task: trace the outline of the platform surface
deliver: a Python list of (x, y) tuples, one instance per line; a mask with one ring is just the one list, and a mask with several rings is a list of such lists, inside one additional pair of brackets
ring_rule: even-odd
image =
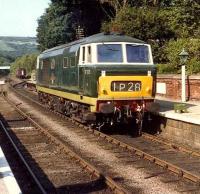
[(20, 194), (22, 193), (19, 187), (11, 170), (7, 161), (1, 148), (0, 146), (0, 194)]
[(174, 106), (175, 103), (182, 103), (181, 101), (178, 101), (164, 98), (158, 97), (157, 96), (155, 102), (159, 103), (160, 107), (160, 109), (157, 113), (162, 116), (164, 117), (173, 119), (195, 124), (200, 125), (200, 102), (191, 101), (185, 102), (184, 103), (186, 105), (188, 112), (189, 113), (175, 113)]

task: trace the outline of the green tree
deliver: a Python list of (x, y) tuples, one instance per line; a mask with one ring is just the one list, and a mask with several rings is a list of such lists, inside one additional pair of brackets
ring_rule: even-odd
[[(67, 9), (67, 7), (58, 2), (53, 2), (50, 6), (46, 11), (46, 13), (38, 20), (38, 24), (37, 33), (38, 31), (37, 37), (39, 45), (39, 50), (44, 50), (60, 44), (65, 43), (69, 41), (73, 38), (73, 33), (72, 35), (73, 30), (72, 27), (69, 22), (70, 18), (70, 13)], [(69, 12), (68, 14), (64, 14), (65, 12)]]
[[(184, 40), (197, 39), (200, 37), (200, 22), (199, 18), (200, 12), (200, 7), (199, 0), (119, 0), (51, 0), (50, 6), (38, 21), (38, 37), (39, 47), (41, 51), (58, 45), (72, 41), (76, 39), (76, 32), (77, 26), (81, 26), (85, 32), (85, 36), (91, 35), (100, 31), (100, 25), (102, 31), (106, 31), (117, 30), (133, 37), (141, 39), (151, 44), (153, 49), (154, 62), (159, 63), (171, 63), (166, 67), (170, 71), (177, 71), (176, 68), (177, 62), (169, 56), (175, 54), (175, 50), (170, 50), (172, 42), (175, 44), (180, 44), (180, 40)], [(192, 53), (189, 63), (190, 72), (197, 72), (199, 68), (197, 67), (199, 58)], [(165, 71), (164, 65), (161, 70)], [(171, 65), (173, 60), (175, 66)], [(193, 44), (193, 48), (197, 48)], [(194, 50), (189, 52), (194, 53)]]
[[(116, 30), (121, 31), (130, 36), (141, 39), (148, 42), (152, 45), (153, 49), (154, 59), (156, 63), (164, 63), (168, 61), (167, 57), (164, 53), (165, 44), (172, 39), (195, 37), (197, 38), (200, 37), (200, 22), (199, 18), (200, 12), (200, 5), (195, 1), (187, 0), (189, 1), (173, 0), (145, 0), (141, 1), (134, 1), (128, 3), (129, 6), (121, 6), (114, 18), (109, 21), (104, 22), (102, 26), (102, 31)], [(115, 3), (119, 0), (113, 0)]]
[(76, 39), (76, 30), (79, 25), (84, 29), (85, 36), (87, 36), (94, 34), (100, 31), (101, 25), (102, 20), (106, 17), (101, 7), (102, 6), (98, 0), (73, 0), (75, 1), (67, 0), (53, 0), (49, 7), (46, 11), (44, 15), (39, 18), (38, 23), (38, 27), (37, 32), (38, 32), (37, 36), (39, 45), (39, 49), (42, 50), (66, 43)]
[(183, 39), (171, 40), (167, 43), (165, 48), (164, 51), (167, 57), (168, 61), (168, 66), (172, 67), (176, 73), (180, 73), (180, 62), (179, 53), (183, 50), (181, 49), (185, 48), (189, 54), (189, 58), (187, 62), (187, 70), (189, 74), (198, 73), (200, 72), (200, 39), (197, 39), (185, 38)]

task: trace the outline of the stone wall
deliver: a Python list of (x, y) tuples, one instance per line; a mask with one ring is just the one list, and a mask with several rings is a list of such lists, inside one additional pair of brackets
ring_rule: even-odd
[(189, 123), (182, 121), (175, 120), (163, 117), (158, 117), (157, 120), (157, 131), (160, 131), (160, 136), (164, 138), (164, 139), (168, 139), (172, 142), (184, 145), (187, 147), (190, 147), (196, 149), (200, 149), (200, 125)]
[[(171, 74), (167, 75), (158, 75), (157, 78), (157, 91), (156, 95), (159, 96), (168, 98), (173, 99), (180, 100), (181, 98), (181, 75), (176, 75)], [(198, 77), (198, 75), (196, 76), (187, 76), (186, 81), (186, 98), (187, 100), (191, 100), (200, 101), (200, 74)]]

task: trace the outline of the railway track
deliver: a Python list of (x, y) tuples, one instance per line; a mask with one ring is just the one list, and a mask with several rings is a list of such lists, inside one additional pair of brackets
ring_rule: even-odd
[(27, 193), (31, 194), (32, 193), (36, 193), (40, 194), (41, 193), (40, 189), (31, 175), (28, 171), (26, 167), (16, 151), (11, 142), (7, 137), (4, 131), (3, 130), (4, 124), (3, 126), (1, 120), (0, 122), (0, 145), (6, 157), (7, 161), (9, 161), (10, 168), (11, 168), (14, 175), (18, 183), (18, 184), (23, 192), (23, 193)]
[[(193, 156), (197, 156), (200, 157), (200, 152), (196, 151), (182, 145), (180, 145), (170, 142), (170, 141), (160, 137), (153, 135), (152, 135), (148, 133), (144, 132), (143, 131), (142, 136), (145, 138), (153, 142), (156, 142), (164, 144), (167, 146), (168, 146), (176, 150), (181, 151)], [(34, 92), (36, 91), (31, 88), (31, 90), (30, 91), (34, 94), (30, 96), (32, 97), (28, 99), (33, 100), (38, 103), (40, 103), (36, 100), (38, 100), (37, 96), (33, 95), (37, 93)], [(20, 84), (19, 83), (19, 88), (21, 88)], [(58, 113), (60, 116), (64, 116), (62, 115)]]
[[(125, 151), (131, 153), (132, 156), (135, 155), (139, 157), (140, 158), (147, 160), (160, 166), (163, 167), (164, 170), (168, 170), (178, 175), (179, 179), (181, 177), (192, 181), (198, 184), (200, 183), (200, 175), (192, 170), (188, 170), (183, 166), (180, 165), (178, 161), (177, 160), (175, 165), (173, 161), (168, 161), (166, 156), (164, 160), (162, 155), (167, 155), (169, 159), (172, 156), (176, 156), (182, 153), (187, 154), (184, 159), (188, 159), (188, 164), (195, 163), (195, 164), (199, 162), (199, 156), (200, 156), (198, 152), (194, 152), (184, 147), (178, 146), (173, 144), (169, 142), (164, 141), (161, 139), (157, 137), (147, 134), (143, 134), (142, 138), (137, 138), (137, 140), (134, 139), (134, 143), (129, 141), (125, 144), (124, 139), (120, 138), (116, 135), (114, 135), (115, 138), (105, 134), (89, 128), (68, 118), (67, 118), (62, 115), (58, 113), (55, 114), (59, 115), (59, 116), (72, 122), (80, 128), (84, 128), (84, 129), (88, 130), (89, 133), (91, 133), (107, 142), (111, 143), (111, 145), (115, 145), (120, 147)], [(149, 149), (149, 146), (154, 149), (154, 153), (150, 153), (153, 151)], [(141, 144), (146, 144), (147, 146), (146, 147), (142, 147)], [(154, 144), (156, 145), (150, 146), (150, 142)], [(148, 138), (149, 143), (146, 143), (146, 142)], [(154, 146), (158, 146), (157, 150), (155, 149), (156, 147)], [(164, 152), (163, 150), (167, 151), (168, 152)], [(146, 139), (144, 143), (144, 138)], [(195, 167), (198, 168), (198, 165)], [(26, 98), (30, 98), (28, 97), (26, 96)], [(35, 102), (33, 103), (37, 103), (39, 102)], [(37, 104), (40, 105), (41, 107), (41, 104)], [(161, 152), (162, 150), (163, 154)]]
[[(16, 106), (4, 96), (4, 100), (16, 110), (8, 114), (4, 112), (4, 119), (6, 119), (6, 126), (1, 120), (0, 123), (1, 127), (4, 131), (14, 147), (29, 172), (37, 185), (41, 193), (63, 193), (67, 192), (74, 193), (91, 192), (99, 189), (103, 193), (129, 193), (124, 188), (114, 181), (108, 176), (102, 173), (92, 165), (78, 155), (62, 142), (49, 133), (48, 130), (42, 127), (29, 116)], [(5, 105), (4, 109), (8, 110), (9, 106)]]

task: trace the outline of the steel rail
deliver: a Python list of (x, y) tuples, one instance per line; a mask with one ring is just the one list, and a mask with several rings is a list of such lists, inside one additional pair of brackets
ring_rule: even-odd
[(98, 135), (101, 137), (102, 137), (108, 141), (109, 142), (118, 145), (123, 148), (124, 148), (129, 151), (130, 151), (136, 155), (137, 155), (142, 158), (146, 159), (158, 165), (175, 173), (178, 175), (188, 179), (194, 182), (199, 183), (200, 183), (200, 176), (195, 175), (188, 171), (183, 169), (183, 168), (178, 167), (178, 166), (165, 161), (166, 160), (159, 159), (159, 158), (149, 154), (139, 149), (122, 142), (121, 142), (118, 140), (117, 139), (108, 137), (103, 134), (103, 135), (99, 133)]
[[(102, 138), (108, 142), (114, 144), (123, 148), (131, 152), (140, 157), (150, 161), (176, 174), (181, 177), (185, 178), (196, 183), (200, 184), (200, 176), (195, 175), (188, 171), (183, 169), (176, 165), (170, 163), (164, 160), (160, 159), (159, 158), (149, 154), (139, 149), (122, 142), (101, 132), (94, 129), (92, 129), (70, 118), (65, 116), (60, 113), (50, 110), (52, 112), (58, 115), (63, 118), (67, 119), (68, 120), (80, 127), (85, 129), (91, 132), (97, 136)], [(14, 89), (18, 94), (26, 98), (47, 109), (47, 107), (38, 102), (35, 101), (28, 97), (23, 95)], [(185, 148), (181, 150), (186, 150), (188, 154), (189, 153), (196, 153)], [(160, 141), (160, 143), (164, 143), (162, 142)], [(197, 156), (199, 155), (197, 154), (196, 154)]]
[(184, 146), (180, 145), (176, 145), (165, 139), (158, 137), (154, 135), (148, 134), (144, 132), (142, 134), (143, 137), (152, 141), (155, 142), (161, 143), (166, 145), (176, 150), (178, 150), (186, 153), (192, 156), (195, 156), (200, 157), (200, 153), (196, 151), (194, 151)]
[[(84, 125), (79, 123), (76, 121), (62, 115), (62, 114), (55, 112), (54, 113), (64, 118), (66, 118), (71, 121), (78, 126), (93, 133), (95, 135), (102, 138), (103, 139), (112, 144), (114, 144), (129, 151), (138, 156), (156, 164), (176, 174), (181, 177), (185, 178), (196, 183), (200, 184), (200, 176), (195, 175), (184, 169), (179, 167), (178, 166), (165, 161), (166, 160), (159, 159), (159, 158), (149, 154), (139, 149), (122, 142), (101, 132), (90, 128)], [(54, 111), (50, 111), (52, 112)]]
[[(101, 132), (88, 128), (81, 124), (77, 124), (78, 126), (88, 130), (95, 134), (96, 135), (102, 138), (108, 142), (119, 146), (129, 151), (138, 156), (156, 164), (170, 171), (175, 173), (179, 176), (185, 178), (186, 178), (196, 183), (200, 184), (200, 176), (192, 174), (192, 173), (188, 171), (183, 169), (178, 166), (168, 162), (157, 157), (147, 153), (139, 149), (122, 142)], [(75, 124), (77, 123), (75, 122), (74, 122)]]
[(50, 139), (50, 141), (55, 143), (60, 147), (60, 151), (65, 151), (70, 157), (75, 159), (77, 163), (78, 161), (82, 166), (82, 168), (89, 171), (91, 176), (95, 176), (105, 182), (111, 190), (115, 193), (119, 194), (123, 194), (130, 193), (130, 192), (118, 184), (110, 177), (106, 175), (105, 175), (101, 172), (95, 167), (82, 158), (68, 147), (61, 142), (63, 141), (61, 141), (49, 133), (48, 130), (43, 128), (28, 115), (19, 108), (12, 102), (5, 97), (4, 97), (9, 104), (10, 104), (23, 116), (32, 124)]
[(2, 121), (0, 119), (0, 125), (1, 127), (4, 131), (9, 140), (17, 153), (20, 158), (24, 164), (34, 180), (37, 185), (43, 194), (47, 194), (47, 193), (43, 187), (40, 183), (40, 182), (34, 173), (31, 169), (31, 168), (27, 162), (26, 161), (22, 154), (20, 152), (16, 145), (9, 134), (8, 130), (7, 129), (4, 125)]
[[(122, 142), (99, 131), (92, 129), (77, 122), (76, 121), (69, 118), (66, 118), (71, 121), (78, 126), (83, 128), (91, 132), (95, 135), (103, 139), (112, 144), (114, 144), (129, 151), (138, 156), (141, 158), (145, 159), (170, 171), (176, 174), (181, 177), (185, 178), (198, 184), (200, 184), (200, 176), (195, 175), (190, 172), (171, 163), (167, 162), (166, 161), (147, 153), (139, 149)], [(64, 116), (60, 114), (61, 113), (53, 112), (59, 115), (62, 117)]]

